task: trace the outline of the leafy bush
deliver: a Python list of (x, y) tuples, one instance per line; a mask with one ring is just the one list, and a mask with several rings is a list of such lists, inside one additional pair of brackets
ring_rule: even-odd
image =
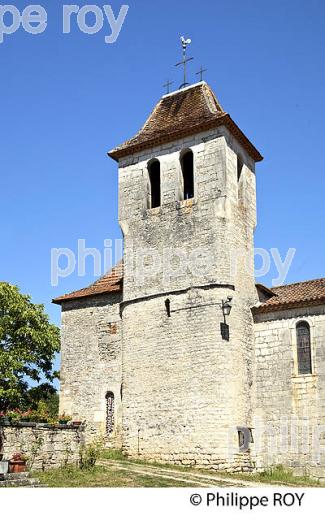
[(103, 450), (104, 446), (103, 441), (100, 437), (91, 443), (85, 445), (80, 449), (79, 460), (79, 468), (86, 470), (90, 469), (94, 467)]
[(5, 414), (10, 420), (15, 421), (19, 421), (21, 416), (21, 411), (18, 409), (13, 409), (15, 410), (10, 410)]
[(72, 420), (72, 417), (68, 415), (64, 412), (62, 413), (64, 414), (59, 415), (58, 418), (59, 421), (63, 421), (68, 422)]
[(62, 415), (52, 414), (47, 402), (43, 401), (39, 401), (35, 409), (30, 409), (23, 411), (19, 409), (9, 410), (6, 412), (0, 412), (0, 420), (6, 418), (13, 422), (24, 422), (41, 423), (58, 424), (59, 421), (64, 421), (69, 422), (73, 418), (63, 413)]

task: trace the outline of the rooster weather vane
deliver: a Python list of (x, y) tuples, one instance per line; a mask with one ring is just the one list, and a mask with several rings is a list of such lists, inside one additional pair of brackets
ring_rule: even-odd
[(181, 40), (183, 52), (183, 60), (175, 65), (177, 67), (181, 65), (183, 65), (184, 69), (184, 80), (180, 87), (179, 86), (180, 89), (184, 88), (190, 84), (187, 81), (187, 62), (188, 62), (194, 59), (193, 57), (187, 58), (186, 55), (187, 46), (193, 41), (189, 38), (185, 39), (182, 35)]

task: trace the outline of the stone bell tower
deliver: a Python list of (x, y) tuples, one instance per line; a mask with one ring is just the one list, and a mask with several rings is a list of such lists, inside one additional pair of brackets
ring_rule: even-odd
[[(236, 427), (251, 427), (251, 394), (254, 335), (251, 308), (255, 301), (255, 287), (253, 265), (253, 235), (256, 223), (255, 162), (262, 160), (261, 155), (224, 110), (207, 84), (202, 82), (163, 96), (141, 130), (131, 139), (109, 153), (119, 164), (119, 221), (124, 236), (125, 254), (122, 318), (122, 370), (123, 386), (122, 407), (123, 449), (132, 456), (177, 463), (189, 463), (223, 469), (249, 468), (251, 462), (248, 455), (240, 454), (237, 446), (233, 458), (230, 454), (229, 438), (234, 438)], [(226, 302), (230, 302), (232, 312), (227, 316), (228, 310)]]

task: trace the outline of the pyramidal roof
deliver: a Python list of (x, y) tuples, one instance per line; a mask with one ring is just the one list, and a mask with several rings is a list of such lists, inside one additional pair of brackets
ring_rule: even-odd
[(204, 81), (166, 95), (162, 97), (139, 132), (132, 138), (110, 151), (108, 155), (116, 160), (143, 150), (203, 131), (215, 128), (222, 125), (226, 126), (247, 151), (250, 156), (257, 162), (263, 159), (261, 155), (221, 106), (211, 88)]

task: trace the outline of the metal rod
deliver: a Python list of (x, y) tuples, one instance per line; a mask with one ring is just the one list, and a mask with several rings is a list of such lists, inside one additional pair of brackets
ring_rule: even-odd
[(170, 310), (171, 313), (178, 312), (184, 310), (193, 309), (202, 307), (213, 306), (220, 306), (222, 309), (222, 302), (217, 302), (213, 303), (208, 303), (199, 305), (189, 306), (181, 308), (175, 309)]

